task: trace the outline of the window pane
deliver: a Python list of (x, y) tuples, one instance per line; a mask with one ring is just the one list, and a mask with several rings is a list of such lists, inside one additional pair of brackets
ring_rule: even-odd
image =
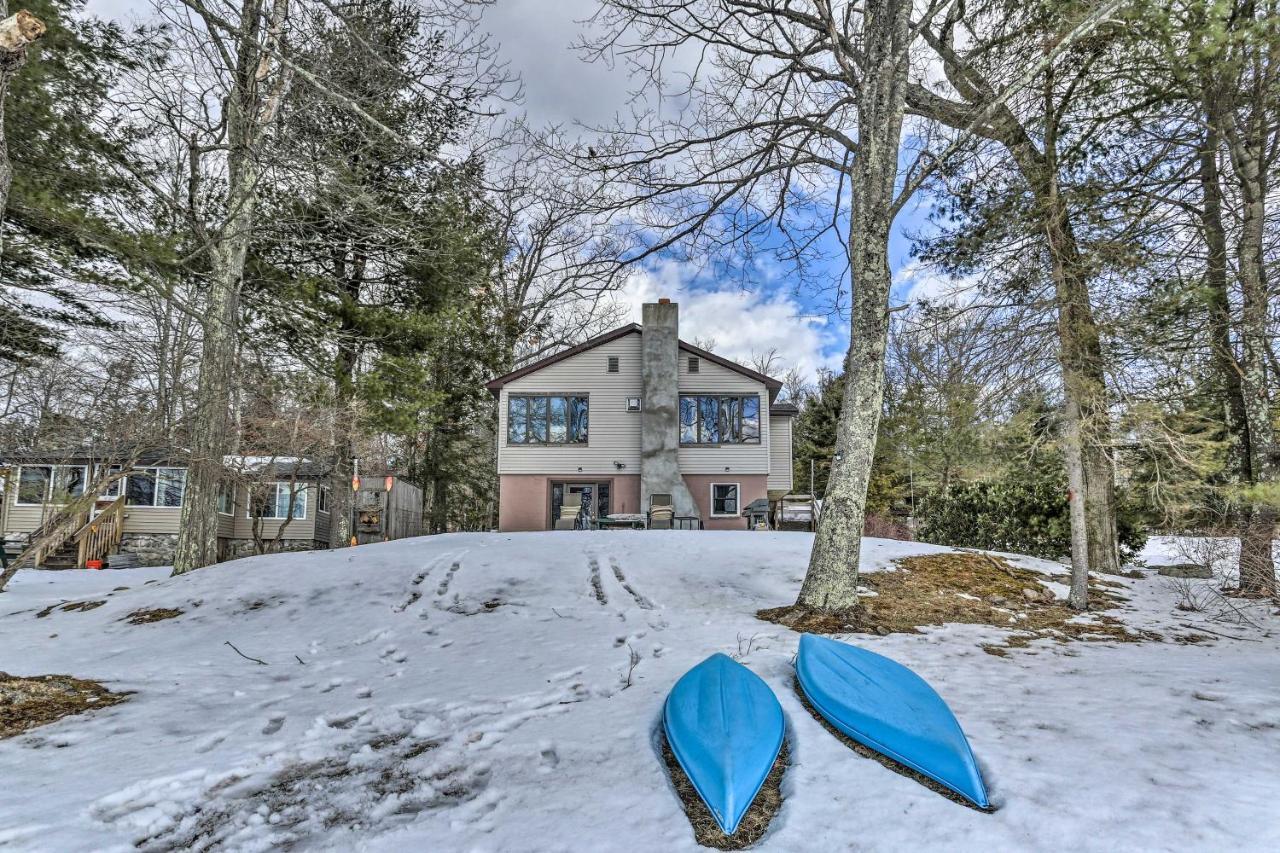
[(219, 489), (218, 496), (218, 511), (225, 514), (232, 514), (232, 497), (230, 487), (224, 485)]
[(527, 441), (537, 443), (545, 443), (547, 439), (548, 425), (548, 397), (532, 397), (527, 399), (528, 413), (528, 430)]
[(698, 401), (700, 420), (700, 443), (719, 443), (721, 439), (719, 428), (719, 399), (715, 397), (698, 397)]
[(249, 516), (257, 518), (272, 518), (276, 508), (276, 491), (274, 485), (260, 485), (250, 487), (249, 506)]
[(157, 505), (165, 507), (181, 507), (185, 491), (186, 469), (170, 468), (158, 469)]
[(317, 512), (328, 512), (329, 487), (321, 486), (318, 490), (317, 503)]
[(136, 506), (155, 506), (156, 487), (155, 469), (136, 469), (129, 473), (126, 484), (126, 504)]
[(573, 397), (569, 398), (571, 406), (570, 435), (570, 441), (582, 443), (588, 442), (588, 397)]
[(30, 504), (39, 504), (45, 502), (47, 498), (51, 476), (51, 468), (47, 466), (21, 466), (20, 473), (17, 499), (19, 503)]
[(85, 485), (86, 468), (79, 466), (70, 466), (60, 465), (54, 467), (53, 474), (54, 478), (53, 483), (52, 500), (57, 503), (65, 503), (83, 494)]
[[(276, 484), (276, 494), (274, 510), (274, 518), (282, 520), (289, 518), (293, 520), (306, 519), (306, 490), (304, 484), (291, 484), (286, 482)], [(293, 503), (293, 512), (291, 517), (289, 514), (289, 505), (291, 496)]]
[(738, 424), (741, 398), (735, 397), (720, 398), (719, 415), (720, 434), (722, 442), (736, 442), (740, 441)]
[(741, 406), (741, 441), (755, 441), (760, 439), (760, 428), (759, 407), (760, 401), (758, 396), (742, 397)]
[[(108, 484), (102, 492), (102, 497), (111, 498), (120, 497), (121, 481), (117, 478)], [(111, 465), (106, 470), (100, 469), (99, 476), (104, 477), (116, 476), (123, 468), (118, 465)]]
[(698, 442), (697, 423), (697, 397), (680, 397), (680, 442), (684, 444), (692, 444)]
[(733, 484), (715, 484), (713, 488), (713, 514), (737, 514), (738, 508), (737, 486)]
[(549, 440), (554, 443), (565, 443), (568, 439), (568, 399), (561, 397), (554, 397), (549, 400), (550, 413), (549, 418)]
[(526, 398), (511, 396), (508, 400), (508, 442), (515, 444), (526, 443)]

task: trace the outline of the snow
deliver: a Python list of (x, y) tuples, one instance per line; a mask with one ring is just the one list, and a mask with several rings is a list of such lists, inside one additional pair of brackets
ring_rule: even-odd
[[(957, 624), (912, 635), (848, 638), (909, 665), (939, 689), (966, 729), (999, 810), (990, 816), (962, 807), (845, 749), (808, 716), (792, 693), (794, 632), (753, 618), (757, 609), (793, 601), (813, 539), (801, 533), (611, 531), (436, 536), (327, 552), (249, 558), (170, 579), (162, 569), (20, 573), (0, 599), (0, 669), (15, 674), (68, 673), (134, 693), (127, 702), (0, 741), (0, 848), (23, 850), (279, 849), (528, 851), (697, 850), (654, 746), (662, 700), (679, 675), (715, 651), (735, 656), (770, 683), (786, 711), (793, 761), (783, 781), (786, 800), (759, 850), (1280, 850), (1280, 822), (1272, 821), (1280, 783), (1280, 635), (1276, 617), (1258, 608), (1259, 628), (1223, 625), (1172, 608), (1177, 596), (1160, 578), (1127, 579), (1125, 623), (1174, 637), (1191, 625), (1242, 637), (1192, 645), (1036, 642), (1001, 659), (980, 650), (1002, 630)], [(885, 570), (899, 557), (948, 548), (866, 539), (863, 570)], [(182, 608), (179, 618), (136, 626), (122, 620), (136, 609)], [(35, 615), (49, 603), (105, 599), (98, 609)], [(1059, 564), (1017, 557), (1024, 567), (1061, 575)], [(641, 657), (626, 688), (632, 650)]]

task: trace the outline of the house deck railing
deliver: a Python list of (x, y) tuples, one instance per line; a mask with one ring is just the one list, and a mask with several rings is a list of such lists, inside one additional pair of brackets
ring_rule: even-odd
[(84, 568), (90, 560), (102, 560), (109, 556), (119, 544), (123, 535), (125, 495), (121, 494), (118, 498), (89, 520), (76, 532), (71, 541), (78, 542), (77, 565)]

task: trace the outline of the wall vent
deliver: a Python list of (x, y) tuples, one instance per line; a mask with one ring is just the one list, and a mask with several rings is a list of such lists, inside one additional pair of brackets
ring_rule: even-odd
[(607, 373), (619, 373), (619, 357), (615, 356), (610, 356), (607, 360)]
[(688, 373), (699, 373), (699, 359), (696, 357), (688, 357)]

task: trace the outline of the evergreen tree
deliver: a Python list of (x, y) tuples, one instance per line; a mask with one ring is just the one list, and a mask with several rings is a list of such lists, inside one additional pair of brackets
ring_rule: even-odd
[(9, 79), (2, 120), (13, 175), (6, 208), (0, 208), (0, 361), (25, 363), (59, 353), (67, 326), (106, 326), (110, 321), (95, 305), (98, 288), (120, 289), (126, 285), (123, 263), (141, 253), (120, 214), (137, 204), (135, 189), (114, 164), (131, 157), (132, 134), (113, 133), (111, 90), (122, 72), (149, 61), (143, 39), (128, 36), (118, 25), (84, 15), (84, 0), (30, 0), (23, 5), (47, 25), (47, 33), (28, 50), (25, 64)]

